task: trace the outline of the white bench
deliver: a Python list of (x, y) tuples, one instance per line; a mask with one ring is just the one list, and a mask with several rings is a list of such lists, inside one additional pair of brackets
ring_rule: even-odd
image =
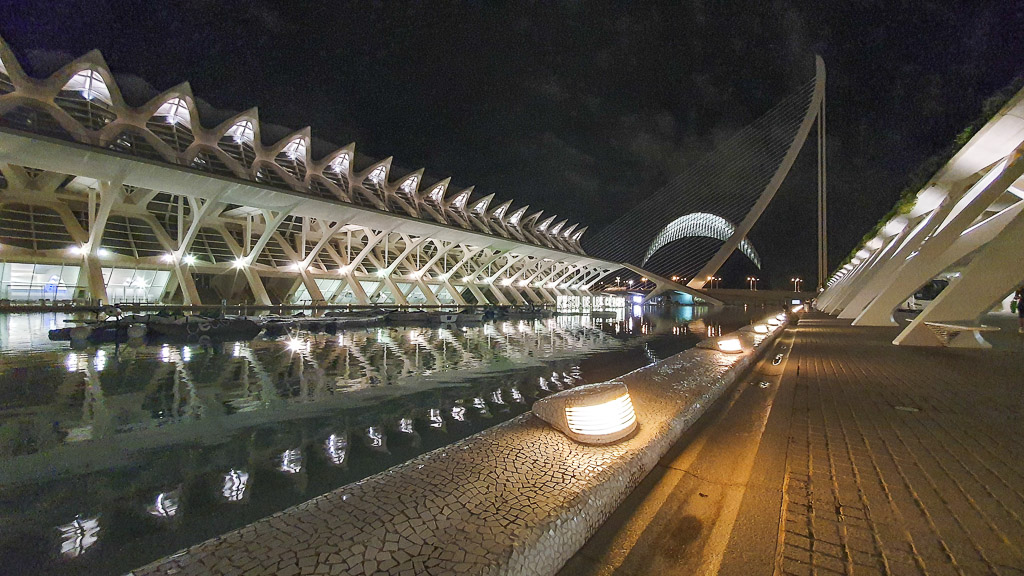
[(969, 325), (926, 321), (925, 324), (945, 346), (951, 347), (974, 348), (991, 348), (990, 344), (984, 340), (981, 333), (1000, 331), (998, 327), (982, 325)]

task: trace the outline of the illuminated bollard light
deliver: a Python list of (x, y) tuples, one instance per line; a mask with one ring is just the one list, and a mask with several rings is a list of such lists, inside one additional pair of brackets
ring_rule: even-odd
[(621, 382), (609, 382), (583, 386), (550, 396), (536, 402), (533, 407), (534, 414), (574, 441), (587, 444), (610, 444), (628, 436), (638, 427), (633, 405), (626, 386)]
[(717, 341), (717, 347), (719, 351), (732, 354), (738, 353), (742, 353), (744, 350), (743, 346), (739, 338), (722, 338)]
[(749, 327), (744, 335), (743, 330), (724, 336), (705, 339), (697, 344), (698, 348), (713, 350), (727, 354), (739, 354), (755, 347), (757, 340), (754, 335), (749, 332)]

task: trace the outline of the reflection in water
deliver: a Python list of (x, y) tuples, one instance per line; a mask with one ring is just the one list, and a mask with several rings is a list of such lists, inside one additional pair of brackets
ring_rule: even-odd
[(442, 428), (444, 425), (444, 421), (441, 415), (440, 409), (434, 408), (429, 409), (429, 415), (430, 427), (435, 428)]
[(408, 418), (401, 418), (399, 425), (399, 431), (403, 433), (410, 434), (416, 433), (413, 427), (413, 423), (412, 419)]
[(299, 473), (302, 469), (303, 462), (302, 453), (299, 448), (285, 450), (280, 457), (280, 465), (279, 470), (286, 473), (291, 474)]
[(331, 434), (325, 442), (325, 450), (329, 460), (333, 465), (338, 466), (344, 465), (346, 459), (348, 447), (347, 437), (343, 435)]
[(367, 429), (367, 437), (369, 440), (369, 444), (372, 448), (386, 450), (384, 434), (379, 427), (372, 426)]
[(249, 473), (233, 469), (224, 475), (223, 482), (222, 495), (228, 502), (241, 502), (245, 496), (248, 485)]
[(74, 558), (80, 556), (91, 546), (97, 542), (99, 529), (99, 517), (83, 518), (77, 516), (72, 522), (58, 527), (61, 537), (60, 553), (69, 558)]
[(175, 516), (178, 510), (179, 500), (180, 494), (178, 490), (170, 492), (163, 492), (157, 495), (154, 504), (147, 506), (146, 511), (152, 516), (160, 518), (170, 518)]
[[(45, 334), (0, 342), (0, 551), (25, 565), (44, 566), (32, 573), (77, 574), (118, 573), (387, 468), (528, 411), (532, 402), (558, 390), (611, 378), (692, 346), (713, 322), (703, 323), (695, 336), (682, 317), (667, 317), (644, 310), (643, 316), (603, 320), (565, 316), (539, 321), (515, 321), (435, 329), (385, 327), (334, 334), (298, 332), (284, 338), (194, 345), (102, 346), (69, 351), (66, 344), (46, 342), (45, 333), (55, 322), (30, 321)], [(101, 512), (105, 537), (118, 542), (99, 553), (81, 555), (98, 537)], [(0, 332), (22, 322), (0, 314)], [(84, 507), (97, 513), (91, 518), (74, 517)], [(37, 549), (8, 543), (39, 542)], [(61, 539), (56, 543), (53, 527), (60, 525)]]

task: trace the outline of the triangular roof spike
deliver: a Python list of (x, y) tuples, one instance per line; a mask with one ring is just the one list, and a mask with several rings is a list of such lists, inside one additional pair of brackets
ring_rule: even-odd
[(561, 229), (567, 222), (567, 220), (562, 220), (550, 228), (549, 232), (547, 233), (553, 236), (557, 236)]
[(271, 156), (275, 157), (283, 151), (293, 142), (297, 140), (302, 142), (303, 153), (302, 158), (303, 162), (308, 164), (308, 156), (311, 139), (311, 128), (307, 126), (290, 133), (268, 147), (267, 150)]
[(387, 175), (390, 171), (391, 165), (394, 157), (388, 157), (383, 160), (374, 163), (368, 167), (368, 168), (355, 176), (361, 182), (375, 170), (379, 167), (383, 166), (385, 169), (385, 184)]
[(580, 223), (575, 223), (570, 226), (562, 230), (562, 234), (564, 238), (569, 238), (570, 235), (573, 231), (579, 224)]
[(248, 121), (252, 124), (253, 134), (253, 140), (250, 144), (255, 145), (254, 143), (260, 141), (259, 115), (257, 107), (253, 107), (231, 117), (210, 130), (218, 141), (223, 138), (230, 129), (241, 122)]
[(56, 90), (62, 90), (75, 75), (85, 70), (92, 70), (98, 73), (102, 80), (111, 100), (110, 104), (116, 108), (125, 108), (126, 104), (114, 77), (102, 54), (99, 50), (94, 49), (90, 51), (62, 67), (48, 78), (46, 82), (57, 83)]
[(475, 214), (484, 214), (486, 211), (488, 206), (494, 197), (494, 194), (491, 194), (483, 198), (474, 202), (470, 210), (472, 212)]
[(202, 127), (191, 89), (190, 84), (186, 81), (161, 93), (139, 108), (138, 111), (144, 115), (146, 122), (157, 114), (160, 108), (174, 99), (179, 98), (183, 101), (188, 112), (190, 128)]
[(395, 180), (393, 187), (396, 191), (407, 185), (405, 184), (415, 177), (414, 187), (412, 191), (407, 191), (414, 196), (419, 187), (425, 168), (422, 168), (407, 174)]
[(442, 205), (445, 193), (449, 187), (451, 178), (448, 177), (425, 188), (420, 188), (417, 193), (417, 197), (421, 200), (429, 199), (439, 205)]
[(495, 218), (504, 222), (504, 217), (508, 209), (511, 205), (513, 201), (512, 200), (508, 200), (494, 209), (494, 210), (490, 212), (490, 217)]
[(528, 216), (527, 216), (521, 220), (521, 226), (523, 227), (536, 226), (536, 222), (540, 217), (543, 214), (544, 210), (540, 210)]
[(514, 211), (513, 213), (509, 215), (506, 222), (508, 225), (518, 227), (521, 221), (523, 216), (530, 206), (528, 205), (520, 208)]
[(462, 211), (465, 211), (469, 198), (475, 188), (472, 186), (462, 190), (453, 196), (451, 198), (447, 203), (448, 207)]
[(536, 230), (539, 232), (545, 232), (550, 224), (554, 221), (557, 216), (553, 215), (544, 220), (539, 224), (537, 226)]
[(578, 243), (585, 232), (588, 228), (588, 226), (584, 226), (575, 232), (572, 237), (572, 241)]
[(333, 170), (337, 170), (339, 163), (335, 161), (343, 155), (347, 155), (349, 169), (345, 171), (347, 172), (350, 168), (355, 155), (355, 143), (353, 142), (343, 147), (336, 149), (313, 163), (321, 170), (325, 169), (327, 166), (331, 166)]

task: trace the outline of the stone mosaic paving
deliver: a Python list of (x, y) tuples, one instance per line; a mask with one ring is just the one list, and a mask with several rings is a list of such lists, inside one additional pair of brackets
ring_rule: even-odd
[(135, 576), (162, 574), (278, 574), (412, 575), (431, 574), (553, 574), (584, 543), (683, 432), (711, 405), (753, 358), (753, 354), (730, 355), (696, 348), (625, 376), (640, 424), (634, 436), (618, 444), (601, 447), (576, 444), (529, 413), (483, 432), (181, 552), (134, 571)]

